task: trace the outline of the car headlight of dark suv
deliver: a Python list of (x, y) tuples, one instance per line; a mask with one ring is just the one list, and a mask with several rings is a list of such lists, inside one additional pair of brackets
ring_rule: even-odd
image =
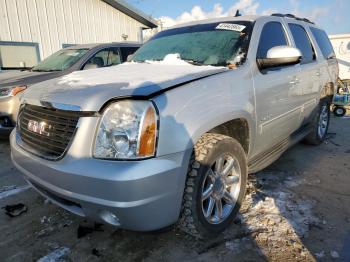
[(23, 86), (19, 86), (11, 87), (0, 88), (0, 98), (15, 96), (19, 93), (23, 91), (28, 87), (24, 85)]

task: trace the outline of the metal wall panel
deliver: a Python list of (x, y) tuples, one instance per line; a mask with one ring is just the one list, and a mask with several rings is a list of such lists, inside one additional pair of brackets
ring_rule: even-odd
[(45, 58), (54, 52), (62, 48), (62, 44), (74, 44), (97, 43), (123, 41), (122, 34), (128, 35), (127, 41), (140, 41), (140, 28), (146, 26), (100, 0), (0, 0), (0, 41), (29, 42), (39, 43), (41, 58)]

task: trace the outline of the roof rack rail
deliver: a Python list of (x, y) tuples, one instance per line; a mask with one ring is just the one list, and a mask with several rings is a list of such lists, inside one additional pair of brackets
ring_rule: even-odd
[(315, 23), (306, 18), (301, 18), (294, 16), (296, 15), (290, 14), (274, 13), (270, 15), (272, 16), (281, 17), (285, 17), (295, 19), (299, 21), (302, 21), (313, 24)]
[(302, 21), (313, 24), (315, 23), (306, 18), (303, 18)]
[(286, 14), (283, 16), (290, 18), (296, 18), (296, 16), (292, 14)]
[(285, 15), (280, 13), (274, 13), (272, 14), (271, 15), (271, 16), (282, 17), (286, 16)]

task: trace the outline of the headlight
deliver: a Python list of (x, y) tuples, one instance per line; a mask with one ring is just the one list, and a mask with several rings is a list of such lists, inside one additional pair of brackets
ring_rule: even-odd
[(104, 112), (99, 127), (95, 142), (94, 155), (95, 158), (111, 159), (140, 159), (155, 156), (157, 133), (157, 113), (151, 101), (142, 101), (124, 100), (111, 104)]
[(0, 97), (6, 97), (15, 96), (19, 93), (23, 91), (28, 87), (24, 85), (25, 86), (20, 86), (4, 88), (0, 88)]

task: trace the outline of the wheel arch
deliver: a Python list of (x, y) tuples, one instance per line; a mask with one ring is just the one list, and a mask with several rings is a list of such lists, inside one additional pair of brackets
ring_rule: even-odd
[(225, 135), (231, 137), (235, 139), (240, 143), (244, 150), (246, 154), (248, 154), (250, 147), (250, 129), (248, 121), (244, 118), (236, 118), (222, 124), (213, 128), (213, 129), (209, 130), (208, 133), (212, 133)]
[(194, 146), (202, 136), (207, 133), (213, 133), (230, 136), (238, 141), (242, 146), (247, 156), (253, 146), (254, 140), (254, 124), (253, 120), (251, 116), (248, 112), (241, 111), (223, 118), (218, 122), (209, 122), (203, 125), (205, 127), (197, 130), (201, 130), (192, 135), (192, 142)]
[(336, 87), (335, 83), (331, 82), (327, 82), (321, 89), (320, 94), (320, 99), (332, 99), (334, 95), (336, 92)]

